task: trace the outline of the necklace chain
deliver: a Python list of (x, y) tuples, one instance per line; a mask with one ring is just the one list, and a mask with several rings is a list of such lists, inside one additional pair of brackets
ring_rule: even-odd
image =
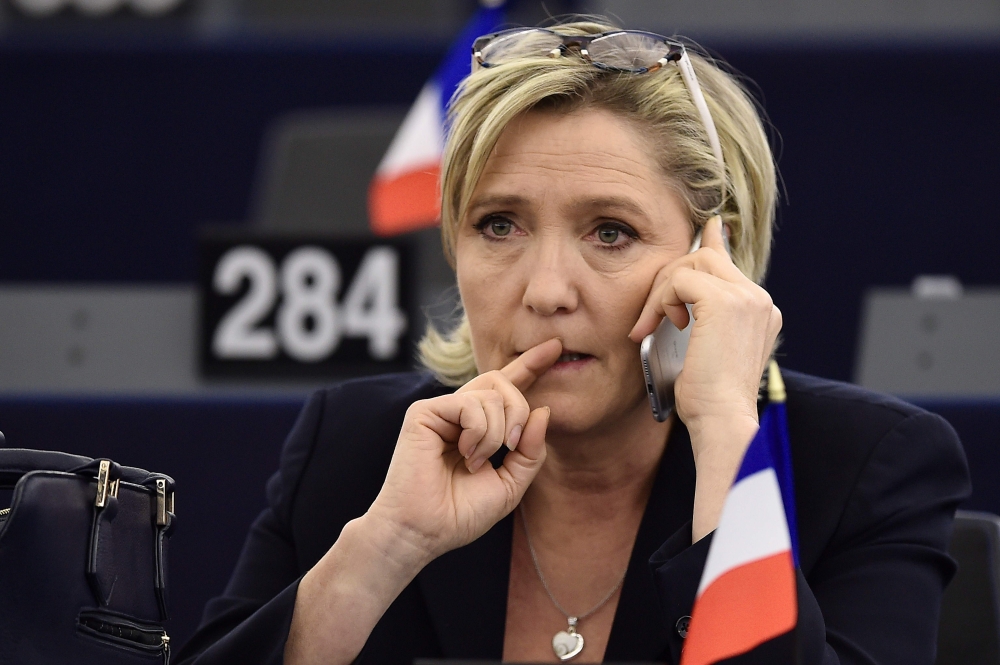
[(627, 567), (611, 590), (595, 605), (585, 613), (578, 615), (574, 615), (567, 611), (557, 600), (549, 587), (540, 567), (535, 549), (533, 547), (523, 504), (519, 504), (522, 522), (529, 550), (535, 570), (548, 597), (559, 611), (565, 615), (573, 628), (580, 621), (593, 614), (605, 605), (621, 587), (627, 574)]

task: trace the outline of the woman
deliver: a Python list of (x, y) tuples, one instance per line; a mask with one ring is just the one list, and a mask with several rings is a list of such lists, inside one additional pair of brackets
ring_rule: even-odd
[[(268, 485), (270, 508), (256, 521), (229, 588), (206, 609), (205, 623), (181, 656), (182, 663), (408, 663), (419, 657), (475, 658), (527, 662), (559, 662), (561, 632), (585, 636), (575, 661), (679, 661), (688, 616), (723, 500), (757, 424), (759, 383), (781, 326), (780, 314), (760, 285), (770, 249), (776, 184), (772, 158), (755, 107), (734, 79), (707, 61), (661, 39), (593, 23), (574, 23), (554, 29), (507, 32), (477, 40), (475, 69), (454, 100), (443, 174), (442, 228), (445, 248), (454, 265), (466, 318), (447, 336), (429, 331), (420, 348), (432, 372), (353, 381), (313, 396), (287, 442), (280, 471)], [(798, 633), (759, 646), (739, 662), (785, 662), (793, 644), (802, 663), (932, 663), (939, 604), (954, 567), (945, 550), (955, 505), (968, 494), (967, 470), (956, 436), (942, 419), (890, 398), (788, 372), (788, 409), (799, 518)], [(650, 415), (637, 345), (666, 316), (680, 328), (688, 323), (688, 303), (695, 318), (684, 369), (676, 381), (676, 415), (661, 424)], [(698, 233), (702, 249), (688, 253)]]

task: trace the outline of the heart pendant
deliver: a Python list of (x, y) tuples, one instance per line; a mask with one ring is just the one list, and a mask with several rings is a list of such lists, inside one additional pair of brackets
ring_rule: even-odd
[(578, 633), (572, 632), (560, 631), (552, 638), (552, 645), (554, 653), (559, 657), (561, 661), (567, 661), (580, 654), (584, 646), (584, 637)]

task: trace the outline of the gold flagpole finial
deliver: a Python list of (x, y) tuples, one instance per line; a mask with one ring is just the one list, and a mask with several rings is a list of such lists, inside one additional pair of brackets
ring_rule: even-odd
[(785, 386), (776, 361), (772, 359), (769, 364), (768, 371), (768, 393), (769, 401), (773, 403), (783, 403), (786, 399), (786, 393)]

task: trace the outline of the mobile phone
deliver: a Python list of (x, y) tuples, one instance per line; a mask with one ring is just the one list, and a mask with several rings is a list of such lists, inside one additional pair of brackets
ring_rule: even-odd
[[(679, 330), (668, 318), (664, 317), (654, 332), (643, 339), (640, 348), (640, 357), (650, 405), (655, 419), (660, 422), (665, 421), (675, 407), (674, 384), (683, 367), (694, 319), (690, 303), (688, 305), (689, 323), (683, 330)], [(688, 253), (696, 252), (701, 246), (702, 230), (699, 229)], [(723, 235), (727, 252), (731, 254), (728, 239), (728, 233), (724, 230)]]

